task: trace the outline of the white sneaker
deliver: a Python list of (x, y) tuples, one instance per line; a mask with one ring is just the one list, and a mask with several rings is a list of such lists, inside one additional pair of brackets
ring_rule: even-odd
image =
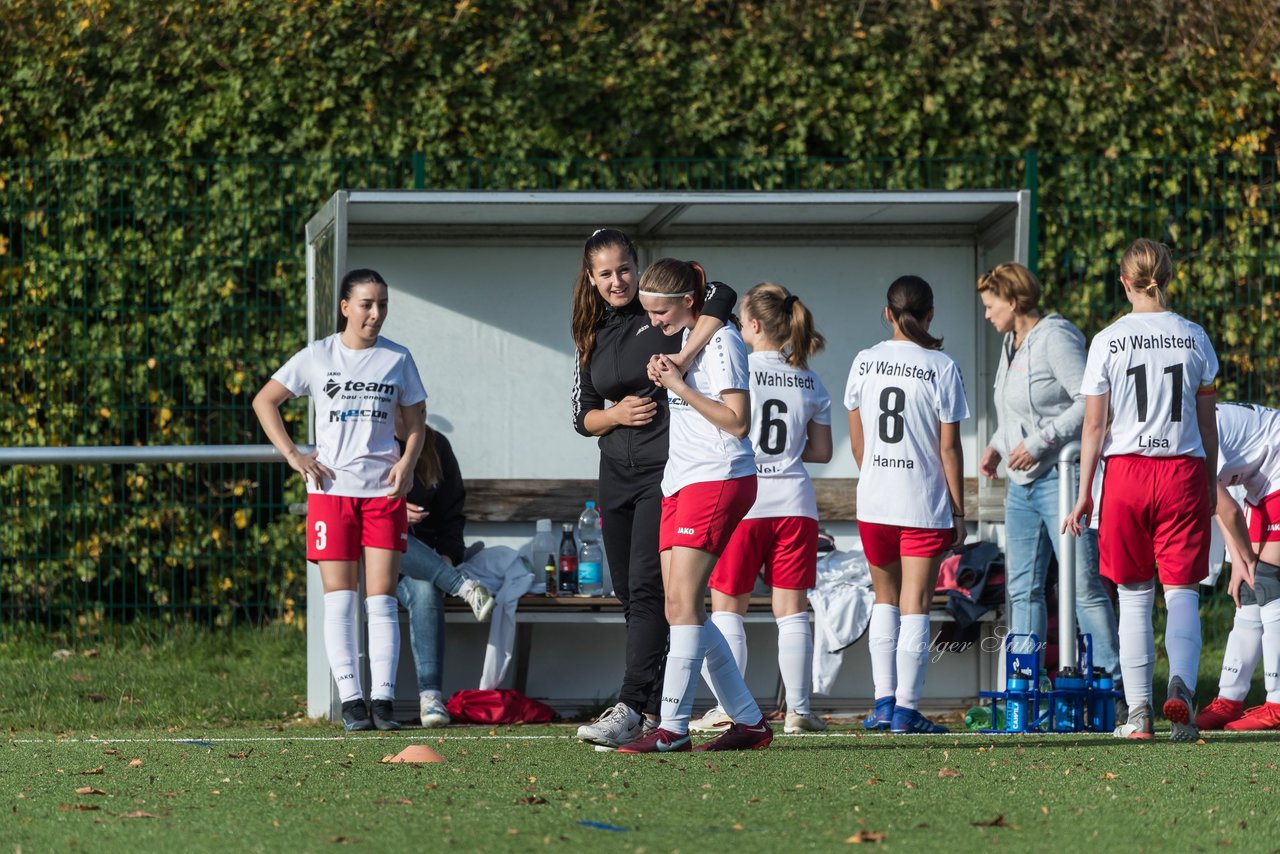
[(493, 595), (488, 589), (473, 581), (468, 579), (458, 591), (458, 595), (466, 601), (471, 608), (477, 621), (482, 623), (488, 621), (494, 608), (495, 602)]
[(789, 734), (798, 734), (804, 732), (825, 732), (828, 728), (827, 723), (817, 716), (811, 713), (802, 714), (788, 711), (785, 718), (784, 733)]
[(420, 717), (422, 728), (435, 728), (447, 726), (451, 723), (451, 717), (442, 701), (434, 696), (424, 695), (420, 697)]
[(689, 730), (693, 732), (706, 733), (717, 733), (725, 731), (733, 724), (733, 719), (718, 705), (707, 711), (700, 719), (689, 722)]
[(605, 711), (595, 722), (579, 727), (576, 737), (581, 741), (608, 748), (615, 748), (635, 740), (642, 734), (644, 717), (633, 711), (624, 703), (619, 702)]
[(1151, 705), (1147, 702), (1128, 712), (1126, 722), (1115, 727), (1112, 735), (1117, 738), (1134, 739), (1153, 739), (1153, 721)]

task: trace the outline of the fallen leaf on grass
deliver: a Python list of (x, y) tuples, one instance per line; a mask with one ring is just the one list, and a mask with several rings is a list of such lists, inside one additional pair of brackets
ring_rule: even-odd
[(106, 791), (89, 786), (84, 786), (75, 788), (75, 793), (79, 795), (105, 795)]
[(1002, 814), (998, 814), (995, 818), (989, 821), (977, 821), (971, 822), (971, 826), (980, 827), (1003, 827), (1017, 830), (1017, 826), (1007, 822)]
[(58, 805), (60, 810), (66, 811), (70, 811), (74, 810), (79, 811), (94, 811), (102, 809), (99, 805), (83, 804), (71, 804), (61, 803)]
[(375, 801), (376, 804), (383, 805), (413, 805), (413, 801), (406, 798), (390, 799), (382, 798)]
[(877, 776), (874, 776), (865, 781), (865, 785), (875, 785), (880, 783), (883, 780)]
[(82, 674), (75, 673), (69, 676), (70, 680), (77, 683), (87, 681), (88, 677)]
[(252, 754), (253, 750), (252, 748), (247, 751), (238, 751), (234, 753), (227, 753), (228, 758), (240, 760), (247, 759)]
[(107, 698), (105, 694), (95, 692), (93, 693), (87, 693), (81, 696), (85, 699), (95, 703), (100, 703), (105, 702)]
[(98, 649), (86, 649), (81, 654), (82, 656), (88, 658), (96, 658), (100, 656), (100, 653)]
[(1105, 772), (1100, 775), (1100, 779), (1109, 780), (1117, 779), (1119, 776), (1119, 774), (1111, 772)]
[(394, 754), (386, 754), (379, 762), (386, 763), (391, 763), (394, 758)]
[(85, 770), (78, 773), (81, 775), (99, 775), (104, 774), (104, 766), (99, 766), (92, 769)]
[(941, 778), (957, 778), (962, 776), (962, 773), (949, 767), (943, 767), (938, 772), (937, 776)]
[(119, 750), (114, 749), (107, 749), (103, 751), (104, 755), (117, 755)]
[(344, 836), (334, 836), (327, 838), (329, 842), (337, 844), (354, 844), (359, 840)]
[(74, 654), (71, 649), (59, 649), (52, 652), (52, 657), (56, 660), (64, 662), (73, 656)]
[(877, 831), (860, 831), (852, 835), (844, 841), (848, 844), (875, 843), (883, 842), (886, 837), (886, 833)]
[(129, 764), (130, 767), (140, 767), (144, 762), (139, 758), (135, 758), (130, 761)]
[(157, 815), (142, 811), (134, 811), (128, 813), (120, 814), (120, 818), (159, 818), (159, 816)]
[(540, 805), (549, 803), (546, 799), (535, 795), (533, 795), (516, 799), (515, 803), (522, 805)]

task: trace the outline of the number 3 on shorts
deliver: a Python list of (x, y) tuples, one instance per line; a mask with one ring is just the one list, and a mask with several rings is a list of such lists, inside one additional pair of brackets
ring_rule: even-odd
[(317, 521), (314, 523), (315, 537), (314, 547), (316, 551), (322, 551), (326, 548), (327, 542), (327, 524), (323, 521)]

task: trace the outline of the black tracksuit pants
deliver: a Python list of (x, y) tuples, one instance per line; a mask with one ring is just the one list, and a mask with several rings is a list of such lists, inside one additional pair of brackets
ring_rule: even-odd
[(602, 514), (603, 538), (615, 594), (621, 602), (626, 625), (625, 670), (618, 700), (639, 713), (659, 713), (668, 632), (658, 544), (662, 494), (660, 486), (665, 465), (635, 467), (602, 455), (599, 472), (599, 502)]

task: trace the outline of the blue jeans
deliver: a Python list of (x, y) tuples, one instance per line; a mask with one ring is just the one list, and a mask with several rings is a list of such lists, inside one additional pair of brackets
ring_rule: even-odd
[(410, 535), (406, 552), (402, 557), (400, 568), (401, 576), (396, 593), (399, 601), (409, 613), (410, 644), (414, 660), (419, 691), (441, 691), (445, 624), (443, 595), (455, 595), (465, 579), (462, 574), (414, 536)]
[[(1054, 467), (1026, 486), (1009, 482), (1007, 489), (1005, 519), (1007, 588), (1011, 606), (1010, 632), (1018, 634), (1034, 632), (1042, 643), (1046, 642), (1047, 618), (1045, 590), (1050, 554), (1057, 556), (1061, 523), (1059, 511), (1059, 474)], [(1089, 530), (1077, 539), (1075, 551), (1076, 613), (1079, 630), (1092, 636), (1094, 665), (1119, 678), (1116, 614), (1099, 574), (1097, 531)]]

